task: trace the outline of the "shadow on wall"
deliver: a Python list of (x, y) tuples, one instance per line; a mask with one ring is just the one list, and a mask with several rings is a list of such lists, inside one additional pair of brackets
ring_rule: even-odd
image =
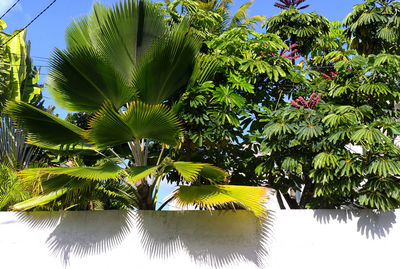
[(274, 220), (273, 213), (270, 211), (267, 219), (262, 223), (250, 213), (245, 211), (241, 211), (236, 213), (231, 211), (215, 211), (211, 214), (203, 211), (186, 211), (174, 212), (174, 218), (168, 217), (171, 212), (161, 211), (154, 215), (151, 212), (141, 211), (137, 216), (136, 222), (141, 234), (141, 242), (146, 253), (152, 258), (168, 258), (182, 250), (188, 253), (194, 263), (200, 265), (205, 265), (216, 268), (237, 264), (239, 262), (251, 262), (262, 269), (268, 255), (268, 245), (270, 241), (271, 229)]
[(232, 265), (243, 262), (250, 262), (261, 268), (264, 266), (263, 262), (267, 261), (269, 240), (274, 217), (271, 210), (267, 219), (262, 223), (250, 213), (245, 211), (215, 211), (211, 213), (206, 211), (95, 211), (93, 212), (35, 212), (18, 214), (19, 221), (24, 223), (35, 229), (48, 229), (53, 230), (47, 238), (46, 243), (51, 254), (60, 258), (64, 266), (68, 266), (72, 257), (84, 258), (88, 256), (107, 253), (121, 244), (130, 233), (139, 234), (141, 247), (151, 260), (156, 258), (165, 259), (171, 258), (180, 251), (186, 252), (195, 264), (216, 268)]
[(59, 257), (62, 261), (64, 266), (68, 266), (71, 256), (74, 256), (82, 258), (87, 256), (105, 253), (119, 245), (130, 232), (131, 222), (131, 212), (127, 211), (92, 211), (72, 212), (65, 211), (63, 212), (26, 212), (17, 214), (19, 221), (28, 224), (31, 228), (38, 229), (54, 229), (49, 235), (46, 241), (46, 244), (52, 255)]
[(357, 224), (357, 231), (367, 238), (378, 239), (384, 238), (388, 235), (396, 222), (396, 216), (394, 210), (390, 211), (366, 210), (353, 211), (347, 210), (314, 210), (314, 217), (321, 223), (327, 224), (331, 221), (335, 221), (347, 223), (349, 221), (353, 221), (353, 219), (358, 219)]

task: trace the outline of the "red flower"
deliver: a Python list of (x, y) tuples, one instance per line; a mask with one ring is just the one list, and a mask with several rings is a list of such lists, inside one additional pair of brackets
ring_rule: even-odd
[(301, 108), (302, 105), (305, 108), (313, 109), (318, 103), (322, 95), (320, 92), (316, 97), (316, 94), (314, 93), (313, 92), (309, 98), (308, 102), (305, 101), (303, 97), (299, 96), (296, 100), (292, 100), (290, 101), (292, 105), (298, 108)]
[(320, 92), (314, 100), (311, 106), (311, 109), (313, 109), (318, 103), (322, 95)]
[(301, 104), (305, 107), (308, 108), (308, 104), (307, 103), (303, 98), (303, 97), (300, 96), (298, 99)]
[(278, 2), (274, 3), (274, 6), (279, 8), (282, 9), (287, 9), (293, 6), (299, 10), (309, 7), (309, 5), (305, 5), (301, 7), (297, 7), (302, 3), (306, 1), (304, 0), (279, 0), (281, 3)]
[(298, 55), (297, 55), (293, 57), (288, 58), (291, 60), (294, 60), (302, 56)]
[(328, 80), (332, 80), (332, 78), (326, 74), (324, 73), (320, 74), (325, 78), (330, 79)]
[(293, 100), (291, 100), (291, 104), (296, 107), (299, 108), (300, 108), (300, 105)]
[(309, 99), (307, 104), (308, 104), (309, 107), (311, 105), (313, 100), (315, 96), (315, 93), (312, 93)]

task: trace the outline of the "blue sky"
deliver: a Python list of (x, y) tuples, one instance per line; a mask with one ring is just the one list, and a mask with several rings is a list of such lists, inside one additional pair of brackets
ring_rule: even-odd
[[(47, 60), (54, 48), (65, 49), (64, 35), (64, 31), (73, 18), (89, 13), (94, 2), (98, 2), (91, 0), (58, 0), (53, 6), (28, 28), (28, 40), (32, 41), (31, 53), (35, 65), (41, 66), (41, 82), (45, 81), (46, 73), (48, 75)], [(8, 24), (7, 33), (22, 28), (49, 4), (54, 0), (20, 0), (16, 7), (2, 19)], [(311, 6), (305, 10), (309, 12), (313, 11), (326, 17), (331, 21), (336, 20), (342, 21), (347, 14), (350, 13), (353, 5), (363, 2), (362, 0), (309, 0), (305, 2)], [(259, 15), (264, 15), (268, 17), (275, 15), (281, 10), (273, 6), (274, 0), (255, 0), (250, 12), (250, 16)], [(0, 14), (2, 14), (17, 0), (0, 0)], [(159, 195), (162, 197), (173, 190), (173, 186), (167, 184), (163, 184)], [(235, 0), (233, 11), (235, 11), (246, 0)], [(46, 99), (46, 105), (53, 105), (45, 89), (44, 95)], [(105, 4), (112, 4), (118, 2), (118, 0), (98, 0)], [(67, 113), (59, 109), (56, 110), (63, 119)]]

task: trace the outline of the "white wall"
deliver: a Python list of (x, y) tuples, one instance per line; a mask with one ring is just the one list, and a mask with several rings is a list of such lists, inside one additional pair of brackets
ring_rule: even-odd
[(262, 224), (249, 213), (242, 211), (236, 212), (222, 211), (210, 213), (205, 211), (188, 211), (184, 212), (168, 211), (157, 212), (147, 211), (136, 212), (108, 211), (86, 212), (22, 213), (0, 212), (0, 268), (38, 268), (42, 269), (73, 268), (97, 269), (108, 268), (272, 268), (322, 268), (326, 269), (353, 268), (400, 268), (398, 257), (398, 247), (400, 240), (400, 225), (397, 220), (400, 215), (400, 211), (375, 212), (367, 210), (363, 211), (312, 210), (284, 211), (270, 212), (270, 218)]

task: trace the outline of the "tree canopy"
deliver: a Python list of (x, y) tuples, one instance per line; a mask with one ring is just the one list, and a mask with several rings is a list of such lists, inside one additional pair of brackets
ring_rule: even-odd
[[(66, 31), (67, 49), (53, 51), (47, 87), (58, 107), (73, 112), (64, 120), (34, 104), (40, 88), (37, 84), (36, 70), (31, 64), (28, 53), (17, 59), (4, 49), (0, 56), (6, 58), (1, 66), (3, 93), (11, 93), (6, 109), (18, 128), (26, 133), (29, 144), (45, 149), (55, 165), (21, 170), (18, 177), (41, 187), (39, 196), (16, 205), (14, 209), (26, 209), (38, 206), (60, 209), (128, 208), (153, 209), (164, 206), (156, 197), (163, 178), (179, 186), (165, 202), (175, 200), (181, 207), (196, 206), (203, 209), (246, 208), (261, 217), (265, 212), (263, 202), (271, 188), (275, 189), (281, 208), (374, 208), (386, 210), (400, 207), (400, 177), (398, 105), (400, 101), (399, 1), (369, 0), (355, 5), (343, 22), (330, 22), (322, 15), (308, 11), (309, 5), (305, 0), (280, 0), (273, 5), (281, 12), (268, 18), (262, 15), (248, 16), (254, 0), (245, 2), (234, 11), (232, 0), (177, 0), (154, 3), (130, 0), (110, 7), (95, 3), (91, 14), (73, 20)], [(27, 64), (27, 69), (8, 68), (10, 61)], [(20, 33), (20, 45), (25, 47), (24, 34)]]

